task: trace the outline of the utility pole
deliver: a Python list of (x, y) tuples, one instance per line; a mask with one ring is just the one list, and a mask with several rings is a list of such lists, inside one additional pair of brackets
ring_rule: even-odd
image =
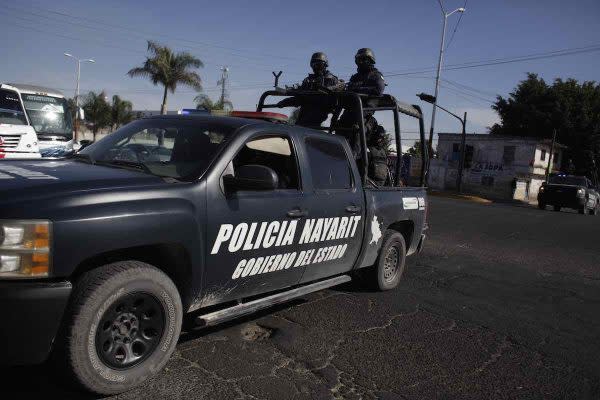
[(553, 159), (555, 144), (557, 132), (554, 128), (552, 143), (551, 144), (551, 149), (549, 157), (548, 164), (546, 170), (546, 183), (548, 183), (549, 177), (549, 175), (551, 171), (551, 167)]
[(421, 93), (416, 95), (423, 101), (430, 103), (434, 105), (434, 109), (439, 108), (449, 114), (456, 118), (461, 122), (462, 126), (461, 147), (459, 164), (456, 184), (458, 193), (461, 193), (462, 175), (463, 171), (466, 152), (466, 130), (467, 112), (464, 113), (464, 117), (462, 118), (436, 103), (436, 97), (425, 93)]
[(75, 96), (75, 105), (76, 109), (74, 125), (74, 140), (78, 142), (78, 131), (79, 113), (80, 115), (79, 106), (79, 92), (80, 74), (81, 62), (95, 63), (95, 60), (91, 59), (79, 59), (72, 55), (68, 53), (64, 53), (65, 57), (73, 58), (77, 63), (76, 85)]
[(466, 153), (466, 130), (467, 112), (464, 112), (464, 117), (461, 121), (462, 125), (461, 146), (459, 164), (457, 178), (457, 189), (458, 193), (462, 193), (462, 178), (463, 172)]
[(447, 13), (442, 4), (440, 0), (438, 0), (440, 5), (441, 10), (443, 15), (443, 25), (441, 42), (439, 55), (438, 60), (437, 71), (435, 85), (434, 95), (435, 101), (433, 104), (429, 138), (429, 156), (431, 159), (433, 155), (432, 146), (435, 122), (437, 100), (439, 92), (439, 82), (440, 78), (443, 59), (447, 21), (448, 17), (457, 12), (464, 13), (466, 8), (461, 7), (449, 13)]
[(222, 74), (221, 79), (216, 83), (221, 86), (221, 92), (220, 103), (223, 108), (226, 96), (226, 86), (228, 77), (228, 73), (229, 69), (227, 66), (222, 66), (224, 67), (221, 67)]

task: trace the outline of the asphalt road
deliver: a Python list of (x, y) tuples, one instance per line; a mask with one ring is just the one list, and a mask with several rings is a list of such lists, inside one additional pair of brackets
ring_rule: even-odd
[[(182, 336), (176, 352), (164, 371), (141, 388), (115, 398), (122, 399), (311, 399), (318, 398), (455, 399), (600, 399), (600, 218), (500, 204), (484, 205), (457, 200), (433, 198), (431, 202), (429, 239), (422, 254), (411, 261), (399, 289), (380, 294), (351, 284), (308, 296), (298, 301), (214, 329), (187, 333)], [(0, 370), (3, 390), (73, 397), (80, 395), (54, 383), (44, 367)]]

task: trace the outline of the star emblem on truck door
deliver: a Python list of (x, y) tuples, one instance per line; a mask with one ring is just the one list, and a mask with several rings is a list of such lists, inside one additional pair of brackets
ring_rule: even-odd
[(371, 234), (372, 236), (370, 242), (369, 240), (369, 244), (377, 244), (380, 239), (382, 236), (382, 234), (379, 222), (377, 218), (377, 216), (374, 216), (372, 221), (371, 224)]

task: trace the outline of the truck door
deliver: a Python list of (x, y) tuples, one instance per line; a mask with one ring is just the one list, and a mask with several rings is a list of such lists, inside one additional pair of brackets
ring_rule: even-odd
[(307, 204), (308, 216), (300, 233), (299, 244), (310, 245), (311, 252), (301, 282), (308, 282), (325, 277), (343, 273), (350, 271), (360, 251), (363, 234), (364, 195), (355, 164), (349, 161), (349, 151), (335, 138), (322, 135), (307, 135), (303, 142), (305, 159), (303, 164), (307, 171)]
[[(306, 215), (305, 197), (302, 190), (297, 153), (291, 136), (286, 134), (256, 134), (244, 143), (221, 176), (220, 188), (209, 189), (208, 193), (206, 263), (202, 306), (207, 306), (229, 300), (237, 299), (281, 289), (299, 283), (304, 267), (296, 264), (297, 251), (295, 237)], [(275, 171), (279, 179), (279, 187), (274, 190), (238, 190), (234, 193), (226, 193), (223, 187), (223, 175), (234, 174), (242, 165), (264, 165)]]

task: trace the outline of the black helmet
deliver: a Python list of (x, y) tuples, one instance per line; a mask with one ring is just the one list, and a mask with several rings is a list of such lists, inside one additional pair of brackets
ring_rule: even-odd
[(370, 60), (372, 64), (376, 63), (374, 52), (369, 48), (362, 48), (357, 51), (357, 52), (355, 56), (355, 61), (359, 59), (360, 58), (367, 58)]
[(321, 52), (315, 52), (312, 56), (310, 62), (311, 65), (315, 62), (321, 61), (319, 62), (324, 62), (327, 67), (328, 65), (328, 59), (325, 53)]

